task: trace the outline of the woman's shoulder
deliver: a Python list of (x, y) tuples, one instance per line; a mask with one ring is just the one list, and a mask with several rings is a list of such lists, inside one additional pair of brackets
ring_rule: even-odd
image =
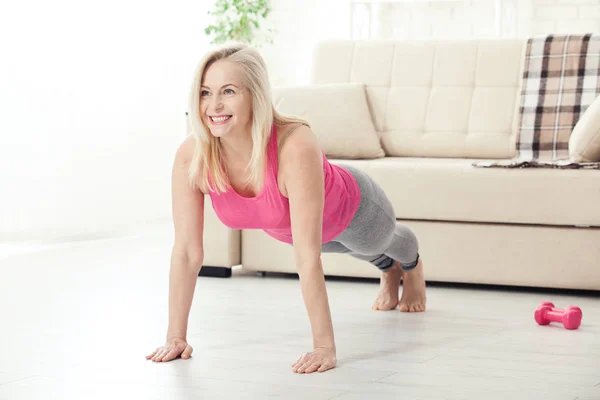
[[(194, 156), (196, 148), (196, 140), (193, 135), (189, 135), (178, 146), (175, 157), (175, 163), (179, 168), (180, 173), (188, 173), (192, 163), (194, 160)], [(197, 161), (197, 176), (200, 178), (203, 172), (203, 164), (199, 158)], [(199, 182), (199, 189), (204, 194), (208, 194), (208, 186), (202, 182)]]
[(195, 144), (195, 139), (193, 135), (187, 135), (180, 143), (177, 149), (176, 155), (181, 161), (185, 161), (190, 162), (194, 152)]
[(278, 134), (278, 139), (279, 155), (282, 160), (288, 160), (296, 158), (299, 155), (306, 152), (311, 153), (321, 153), (321, 148), (320, 143), (316, 135), (308, 125), (301, 123), (293, 123), (286, 126), (283, 134)]
[(313, 133), (309, 126), (303, 123), (297, 122), (290, 122), (277, 126), (277, 136), (279, 152), (281, 153), (281, 151), (286, 143), (293, 144), (293, 142), (296, 142), (304, 137), (313, 135)]

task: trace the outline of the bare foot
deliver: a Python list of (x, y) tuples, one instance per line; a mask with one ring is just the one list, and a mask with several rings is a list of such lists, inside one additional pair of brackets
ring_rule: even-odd
[(399, 288), (401, 279), (403, 275), (403, 272), (398, 262), (394, 262), (393, 266), (387, 271), (382, 273), (380, 284), (380, 292), (372, 307), (375, 310), (391, 310), (396, 309), (399, 303)]
[(421, 312), (425, 311), (426, 305), (426, 285), (424, 277), (422, 261), (420, 258), (417, 266), (409, 272), (403, 272), (403, 291), (400, 303), (400, 311), (405, 312)]

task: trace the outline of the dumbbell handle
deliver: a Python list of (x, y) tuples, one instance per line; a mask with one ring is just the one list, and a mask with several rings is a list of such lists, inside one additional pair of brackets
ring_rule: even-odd
[(540, 307), (545, 306), (553, 307), (551, 311), (555, 312), (559, 312), (563, 313), (566, 311), (572, 310), (576, 310), (580, 312), (581, 310), (579, 307), (575, 306), (569, 306), (563, 309), (554, 307), (554, 304), (553, 304), (549, 302), (545, 302), (540, 304)]
[(555, 322), (563, 322), (563, 318), (565, 314), (565, 312), (563, 311), (559, 311), (549, 310), (545, 313), (545, 317), (549, 320)]

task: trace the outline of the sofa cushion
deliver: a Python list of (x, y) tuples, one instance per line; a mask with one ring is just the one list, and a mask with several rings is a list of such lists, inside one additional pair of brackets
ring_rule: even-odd
[(311, 82), (319, 84), (328, 83), (357, 82), (364, 83), (375, 126), (387, 155), (411, 157), (472, 158), (511, 158), (516, 154), (515, 141), (519, 116), (519, 95), (526, 39), (440, 40), (377, 40), (327, 40), (319, 42), (315, 50)]
[(600, 95), (595, 100), (586, 110), (577, 123), (569, 139), (569, 155), (572, 162), (596, 162), (600, 161)]
[(472, 167), (473, 159), (411, 158), (388, 157), (376, 160), (330, 160), (336, 164), (356, 166), (366, 172), (381, 186), (391, 199), (397, 218), (404, 219), (526, 224), (581, 226), (600, 226), (600, 178), (597, 170), (519, 169), (488, 169)]
[(382, 157), (385, 155), (373, 124), (367, 102), (364, 85), (359, 83), (333, 84), (279, 87), (273, 88), (273, 103), (278, 111), (284, 114), (296, 116), (306, 119), (317, 136), (324, 152), (329, 157), (344, 159), (369, 159)]

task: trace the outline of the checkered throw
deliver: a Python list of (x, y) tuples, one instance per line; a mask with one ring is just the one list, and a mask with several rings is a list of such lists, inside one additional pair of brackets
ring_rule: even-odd
[(570, 136), (580, 117), (600, 93), (600, 36), (589, 34), (584, 35), (552, 35), (530, 38), (527, 43), (520, 101), (520, 121), (517, 142), (517, 155), (514, 159), (491, 162), (479, 162), (475, 166), (521, 168), (530, 167), (565, 168), (585, 168), (600, 169), (600, 163), (575, 163), (570, 161), (568, 147)]

